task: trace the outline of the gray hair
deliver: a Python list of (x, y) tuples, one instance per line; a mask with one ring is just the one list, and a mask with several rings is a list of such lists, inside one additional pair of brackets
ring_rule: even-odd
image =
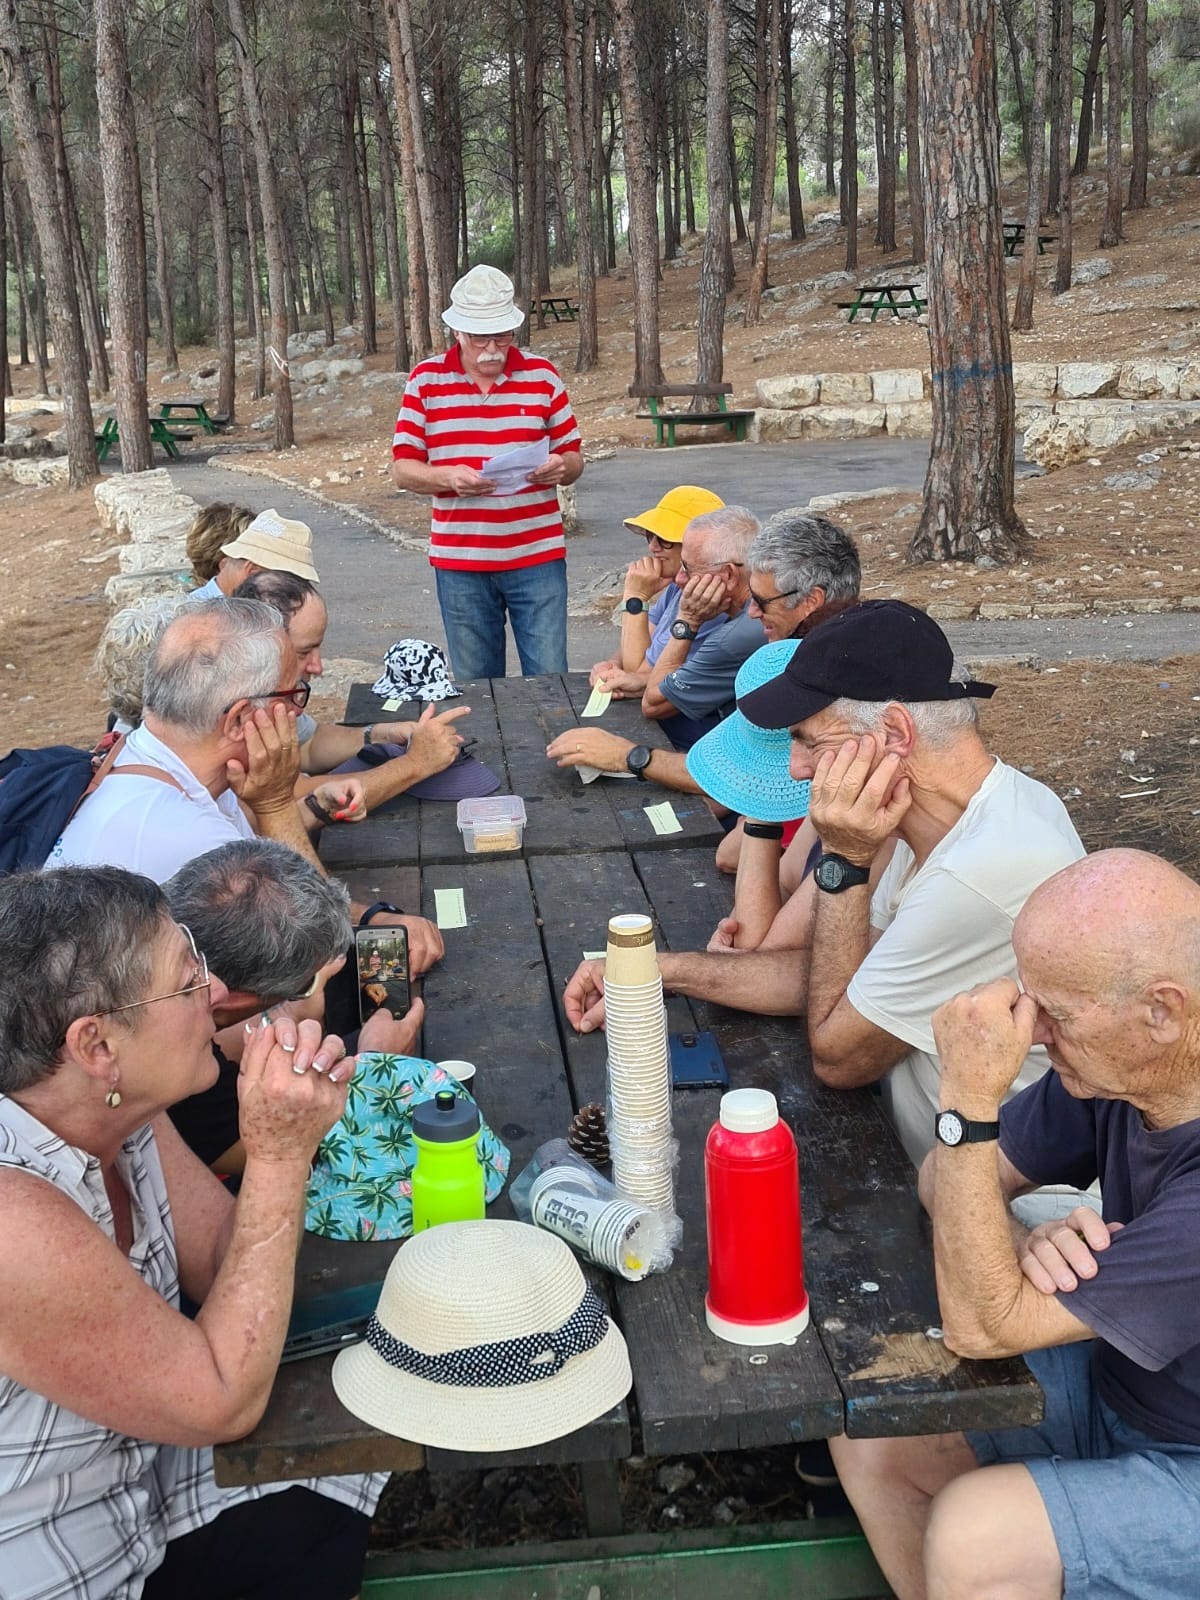
[(309, 581), (292, 573), (280, 570), (264, 569), (244, 580), (236, 589), (234, 597), (256, 600), (270, 605), (279, 612), (287, 626), (310, 597), (319, 596), (316, 587)]
[(727, 562), (744, 566), (751, 546), (760, 528), (759, 521), (747, 507), (736, 505), (726, 505), (712, 511), (700, 514), (688, 523), (684, 533), (700, 535), (709, 562), (714, 566)]
[(214, 973), (231, 989), (259, 996), (264, 1002), (301, 994), (320, 967), (350, 946), (353, 936), (349, 913), (349, 895), (344, 886), (325, 877), (293, 850), (278, 842), (256, 839), (235, 841), (187, 862), (163, 887), (176, 919), (188, 926)]
[(794, 611), (819, 586), (824, 592), (826, 602), (857, 599), (861, 582), (861, 565), (856, 545), (844, 530), (827, 519), (805, 512), (781, 511), (770, 518), (755, 539), (747, 558), (750, 569), (771, 573), (780, 593), (789, 595), (784, 608)]
[(834, 702), (828, 709), (845, 722), (852, 734), (877, 732), (888, 705), (902, 704), (912, 718), (917, 733), (925, 743), (934, 748), (941, 748), (951, 744), (965, 731), (976, 728), (978, 723), (978, 704), (974, 698), (912, 703), (898, 700), (872, 702), (843, 698)]
[[(152, 977), (156, 942), (171, 920), (164, 892), (148, 878), (114, 867), (65, 867), (46, 872), (20, 873), (0, 879), (0, 1093), (11, 1095), (34, 1085), (58, 1070), (69, 1026), (77, 1019), (136, 1004), (147, 996)], [(141, 1012), (123, 1010), (114, 1022), (131, 1028)]]
[(191, 604), (161, 633), (146, 668), (143, 709), (184, 733), (203, 739), (215, 731), (225, 710), (237, 700), (261, 698), (277, 687), (286, 640), (281, 616), (273, 607), (249, 599), (215, 599)]
[(148, 660), (162, 632), (187, 603), (185, 596), (159, 598), (142, 605), (129, 606), (114, 613), (106, 625), (98, 643), (93, 662), (93, 672), (100, 679), (111, 713), (135, 727), (142, 718), (144, 680)]

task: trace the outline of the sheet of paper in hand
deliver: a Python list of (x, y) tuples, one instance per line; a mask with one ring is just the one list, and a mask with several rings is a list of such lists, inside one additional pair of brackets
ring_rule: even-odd
[(547, 462), (550, 451), (548, 436), (544, 435), (538, 441), (504, 450), (484, 461), (480, 469), (483, 474), (495, 484), (494, 494), (510, 495), (528, 487), (528, 475)]

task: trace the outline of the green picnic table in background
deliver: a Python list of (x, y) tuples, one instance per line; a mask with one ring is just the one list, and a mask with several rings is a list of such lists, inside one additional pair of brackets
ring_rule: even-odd
[(218, 415), (209, 413), (206, 402), (201, 398), (181, 398), (160, 401), (159, 419), (172, 419), (175, 412), (185, 413), (185, 419), (196, 423), (208, 434), (216, 434), (227, 419)]
[[(161, 445), (168, 458), (177, 459), (182, 455), (177, 444), (191, 440), (192, 434), (172, 430), (161, 416), (148, 418), (149, 430), (152, 442)], [(101, 428), (95, 435), (98, 461), (103, 465), (114, 443), (119, 445), (119, 431), (116, 415), (111, 415), (105, 419)]]
[(897, 316), (909, 314), (918, 315), (926, 309), (927, 300), (917, 295), (918, 283), (871, 284), (858, 286), (854, 301), (836, 303), (839, 309), (847, 309), (849, 313), (847, 320), (853, 322), (859, 312), (870, 311), (870, 319), (873, 323), (880, 313)]

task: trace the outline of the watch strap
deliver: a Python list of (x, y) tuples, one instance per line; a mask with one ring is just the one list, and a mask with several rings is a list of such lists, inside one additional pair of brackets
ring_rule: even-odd
[(309, 792), (304, 797), (304, 803), (307, 809), (324, 825), (332, 824), (335, 819), (333, 813), (321, 804), (314, 792)]
[(374, 916), (380, 912), (384, 912), (396, 915), (403, 915), (401, 908), (389, 902), (383, 901), (376, 901), (366, 908), (358, 920), (357, 927), (362, 928), (370, 926)]
[[(983, 1143), (998, 1140), (1000, 1133), (1000, 1121), (970, 1120), (954, 1108), (949, 1109), (935, 1113), (935, 1135), (940, 1142), (951, 1147), (964, 1144)], [(941, 1133), (942, 1118), (951, 1116), (956, 1119), (962, 1131), (959, 1139), (951, 1141), (942, 1138)]]
[(783, 823), (765, 823), (753, 821), (746, 821), (743, 825), (743, 832), (746, 837), (769, 840), (782, 841), (784, 830)]

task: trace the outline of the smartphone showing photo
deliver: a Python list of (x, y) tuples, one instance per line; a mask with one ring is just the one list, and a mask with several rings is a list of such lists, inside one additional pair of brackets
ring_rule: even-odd
[(355, 948), (360, 1022), (364, 1023), (378, 1009), (387, 1007), (397, 1018), (405, 1014), (411, 1005), (407, 932), (403, 925), (358, 929), (355, 935)]

